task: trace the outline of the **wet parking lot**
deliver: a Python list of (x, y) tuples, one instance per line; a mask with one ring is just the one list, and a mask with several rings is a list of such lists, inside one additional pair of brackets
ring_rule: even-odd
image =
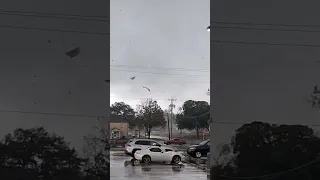
[(125, 180), (129, 179), (134, 180), (170, 180), (168, 179), (181, 180), (185, 179), (192, 180), (207, 180), (207, 175), (204, 171), (200, 170), (195, 167), (185, 164), (182, 166), (178, 165), (158, 164), (150, 164), (146, 165), (142, 164), (140, 165), (132, 166), (130, 162), (131, 158), (126, 156), (114, 156), (110, 155), (111, 161), (111, 180)]

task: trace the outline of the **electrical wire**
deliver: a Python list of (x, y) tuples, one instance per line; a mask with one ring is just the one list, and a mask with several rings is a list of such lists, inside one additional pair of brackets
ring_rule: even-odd
[(230, 44), (238, 44), (255, 45), (259, 45), (276, 46), (280, 46), (297, 47), (310, 47), (319, 48), (320, 46), (320, 45), (316, 44), (301, 44), (285, 43), (276, 43), (260, 42), (256, 42), (240, 41), (236, 41), (220, 40), (211, 40), (212, 43)]
[(28, 14), (17, 14), (1, 12), (0, 10), (0, 15), (13, 16), (31, 17), (43, 18), (50, 19), (55, 19), (72, 20), (78, 20), (87, 21), (104, 22), (108, 22), (108, 20), (102, 19), (83, 18), (71, 17), (63, 17), (48, 15), (44, 15)]
[(131, 68), (146, 69), (152, 69), (167, 70), (182, 71), (195, 71), (199, 72), (199, 71), (203, 72), (201, 71), (206, 72), (210, 72), (210, 69), (197, 69), (181, 68), (175, 68), (159, 67), (148, 67), (136, 66), (120, 65), (110, 65), (110, 67), (122, 67)]
[(295, 168), (290, 169), (280, 172), (276, 173), (272, 173), (260, 176), (244, 177), (239, 177), (223, 176), (219, 176), (221, 177), (229, 179), (259, 179), (268, 178), (272, 177), (273, 178), (284, 174), (287, 173), (298, 170), (311, 165), (316, 163), (320, 162), (320, 160), (314, 160), (316, 161), (312, 161), (303, 165), (299, 166)]
[[(165, 73), (149, 72), (138, 71), (126, 70), (120, 70), (110, 69), (110, 71), (115, 71), (128, 72), (132, 72), (146, 74), (162, 75), (176, 75), (185, 76), (200, 77), (204, 77), (204, 75), (187, 74), (179, 74)], [(206, 76), (209, 77), (209, 75)]]
[[(121, 96), (123, 97), (115, 96), (110, 96), (111, 98), (126, 99), (140, 100), (143, 99), (148, 99), (150, 98), (142, 97), (128, 97), (130, 96), (125, 97)], [(155, 97), (151, 98), (155, 100), (160, 100), (167, 101), (167, 99), (157, 98), (153, 98)], [(187, 101), (185, 100), (176, 100), (182, 102)], [(187, 97), (186, 99), (188, 99)]]
[(210, 111), (207, 112), (197, 116), (191, 116), (187, 117), (189, 116), (185, 117), (180, 117), (176, 119), (195, 119), (206, 115), (210, 113)]
[(261, 28), (247, 27), (231, 26), (212, 26), (212, 29), (234, 29), (247, 30), (264, 31), (275, 31), (292, 32), (304, 32), (315, 33), (319, 33), (320, 31), (320, 30), (310, 30), (294, 29), (287, 29), (271, 28)]
[(12, 10), (8, 10), (0, 9), (0, 12), (13, 13), (31, 14), (43, 15), (60, 16), (69, 16), (85, 18), (96, 18), (105, 19), (109, 19), (109, 17), (107, 16), (101, 16), (85, 15), (74, 14), (58, 13), (50, 13), (38, 12), (22, 11)]
[(27, 114), (44, 115), (55, 116), (59, 116), (76, 117), (83, 117), (92, 118), (96, 118), (105, 117), (103, 116), (88, 115), (78, 114), (61, 113), (56, 113), (40, 112), (24, 111), (12, 110), (8, 110), (0, 109), (0, 112), (5, 113), (14, 113)]
[[(238, 125), (242, 125), (250, 123), (249, 121), (247, 122), (243, 122), (227, 121), (212, 121), (212, 123), (217, 124), (223, 124)], [(299, 125), (314, 127), (319, 127), (320, 125), (320, 124), (301, 124)], [(278, 125), (282, 125), (281, 123), (267, 122), (265, 123), (268, 123)], [(252, 120), (251, 122), (253, 122)]]
[(110, 35), (110, 33), (106, 33), (92, 32), (84, 31), (68, 30), (53, 29), (47, 28), (37, 28), (21, 26), (4, 25), (0, 25), (0, 28), (9, 28), (18, 29), (31, 30), (46, 31), (57, 32), (74, 33), (83, 34), (100, 35), (105, 36)]
[(285, 27), (299, 27), (316, 28), (320, 28), (320, 25), (315, 25), (299, 24), (289, 24), (273, 23), (260, 23), (244, 22), (238, 22), (222, 21), (213, 21), (212, 24), (216, 24), (220, 25), (218, 24), (227, 25), (237, 25), (254, 26), (277, 26), (282, 27), (280, 26)]

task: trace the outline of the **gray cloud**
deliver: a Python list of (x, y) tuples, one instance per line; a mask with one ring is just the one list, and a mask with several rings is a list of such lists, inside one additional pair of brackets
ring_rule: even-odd
[[(118, 97), (113, 99), (115, 101), (120, 100), (135, 104), (140, 101), (140, 97), (149, 97), (149, 94), (141, 86), (148, 86), (151, 90), (151, 95), (154, 99), (159, 100), (162, 107), (166, 108), (168, 104), (168, 99), (172, 96), (180, 100), (177, 104), (181, 105), (184, 100), (191, 99), (208, 99), (205, 92), (209, 86), (209, 72), (191, 71), (185, 70), (190, 68), (199, 69), (205, 69), (209, 70), (210, 61), (209, 50), (209, 33), (205, 31), (209, 23), (209, 0), (201, 1), (162, 1), (154, 2), (143, 0), (132, 2), (115, 0), (111, 2), (111, 42), (112, 46), (111, 53), (111, 65), (122, 65), (144, 67), (146, 68), (121, 67), (111, 66), (111, 94)], [(115, 70), (140, 71), (140, 72), (119, 72)], [(173, 70), (167, 68), (183, 68), (183, 70)], [(165, 73), (163, 74), (150, 74), (141, 72)], [(131, 76), (136, 76), (135, 80), (129, 80)], [(183, 74), (181, 75), (168, 75), (170, 74)], [(156, 68), (150, 67), (162, 67), (162, 69)], [(129, 98), (120, 98), (122, 97), (131, 97)]]

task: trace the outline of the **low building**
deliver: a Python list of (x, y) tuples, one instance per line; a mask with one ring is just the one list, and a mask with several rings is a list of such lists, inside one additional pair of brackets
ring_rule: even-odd
[(128, 137), (129, 128), (129, 124), (127, 120), (120, 116), (111, 115), (110, 124), (110, 139), (124, 139)]

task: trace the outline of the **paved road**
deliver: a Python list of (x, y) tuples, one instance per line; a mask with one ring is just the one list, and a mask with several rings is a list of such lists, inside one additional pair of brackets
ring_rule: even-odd
[(110, 156), (111, 162), (111, 180), (150, 180), (170, 180), (168, 179), (179, 180), (207, 180), (207, 174), (201, 170), (191, 166), (187, 165), (183, 167), (174, 166), (165, 164), (143, 165), (132, 166), (130, 163), (126, 163), (132, 158), (124, 156), (125, 157), (119, 156)]

